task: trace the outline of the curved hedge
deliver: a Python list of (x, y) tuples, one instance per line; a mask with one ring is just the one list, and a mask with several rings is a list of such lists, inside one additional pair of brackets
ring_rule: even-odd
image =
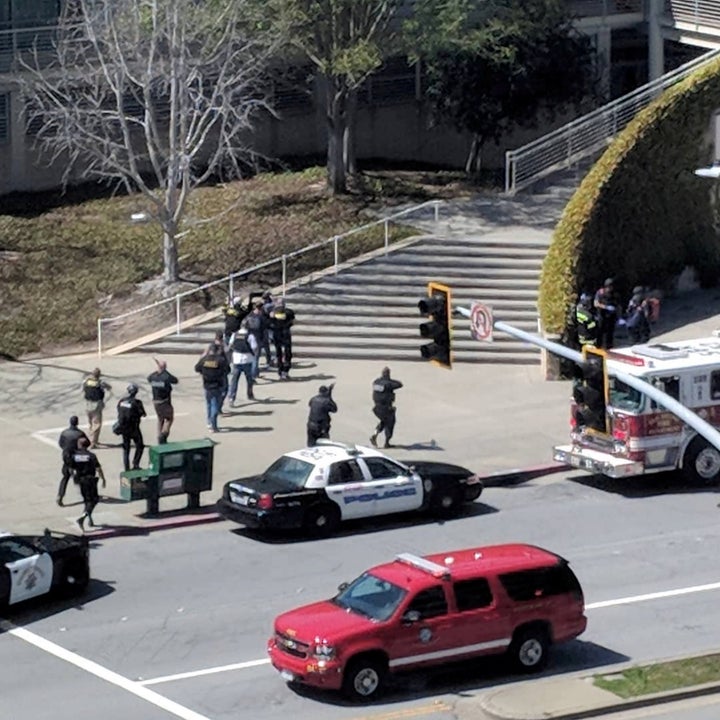
[(695, 176), (694, 169), (708, 164), (707, 133), (713, 113), (720, 105), (720, 60), (713, 62), (666, 91), (654, 102), (638, 114), (618, 136), (588, 174), (564, 210), (543, 265), (539, 296), (539, 310), (543, 327), (549, 332), (561, 332), (567, 308), (580, 291), (594, 292), (608, 275), (616, 278), (616, 286), (625, 302), (633, 285), (667, 287), (686, 265), (695, 267), (702, 286), (714, 285), (720, 277), (720, 243), (711, 196), (711, 181)]

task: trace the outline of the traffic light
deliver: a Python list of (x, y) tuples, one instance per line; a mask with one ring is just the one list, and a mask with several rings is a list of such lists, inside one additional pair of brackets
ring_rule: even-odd
[(576, 396), (579, 406), (579, 417), (580, 423), (589, 429), (605, 434), (609, 432), (606, 411), (608, 388), (606, 361), (606, 352), (592, 346), (585, 345), (583, 349), (582, 384), (577, 390)]
[(451, 319), (452, 309), (450, 288), (439, 283), (429, 282), (427, 287), (428, 297), (421, 299), (418, 303), (418, 308), (421, 314), (430, 318), (428, 322), (420, 324), (419, 329), (421, 338), (431, 339), (430, 343), (421, 346), (420, 351), (422, 357), (448, 369), (452, 368), (451, 333)]

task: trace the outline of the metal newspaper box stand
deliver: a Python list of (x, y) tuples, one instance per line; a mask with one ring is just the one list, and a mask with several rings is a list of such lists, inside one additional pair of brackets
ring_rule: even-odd
[(215, 442), (207, 438), (202, 439), (174, 442), (149, 447), (150, 468), (124, 471), (120, 475), (120, 492), (122, 499), (129, 501), (145, 499), (147, 504), (147, 515), (157, 515), (159, 511), (159, 499), (164, 496), (188, 494), (188, 509), (197, 509), (200, 504), (200, 492), (212, 489), (213, 455)]

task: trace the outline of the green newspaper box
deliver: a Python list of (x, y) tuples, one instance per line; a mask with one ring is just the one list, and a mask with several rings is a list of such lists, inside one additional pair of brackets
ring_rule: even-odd
[(120, 493), (122, 498), (129, 501), (143, 499), (147, 500), (147, 514), (152, 515), (159, 513), (159, 498), (172, 495), (188, 494), (188, 508), (198, 508), (200, 493), (212, 489), (213, 457), (215, 442), (207, 438), (202, 439), (168, 443), (149, 447), (149, 456), (150, 466), (145, 469), (125, 471), (121, 472)]

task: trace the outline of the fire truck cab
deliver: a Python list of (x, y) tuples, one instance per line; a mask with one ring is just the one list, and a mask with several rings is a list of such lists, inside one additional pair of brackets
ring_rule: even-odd
[(584, 422), (581, 391), (572, 402), (571, 444), (555, 446), (554, 459), (580, 469), (616, 478), (680, 469), (688, 481), (694, 483), (711, 483), (720, 479), (720, 451), (658, 403), (612, 376), (614, 368), (643, 379), (695, 412), (710, 424), (720, 427), (720, 336), (693, 340), (640, 345), (605, 352), (593, 350), (605, 357), (604, 390), (604, 423)]

